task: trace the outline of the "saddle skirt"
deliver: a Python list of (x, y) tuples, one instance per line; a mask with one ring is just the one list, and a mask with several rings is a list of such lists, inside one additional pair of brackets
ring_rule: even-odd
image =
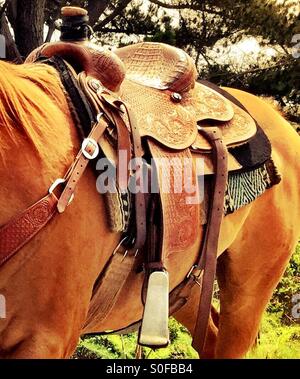
[[(136, 115), (140, 133), (143, 138), (147, 136), (153, 138), (165, 146), (177, 150), (187, 148), (194, 144), (197, 139), (197, 147), (206, 150), (211, 150), (210, 145), (198, 133), (198, 128), (197, 124), (204, 120), (213, 120), (219, 122), (230, 122), (234, 116), (234, 110), (232, 104), (220, 94), (201, 84), (196, 83), (194, 88), (188, 92), (180, 94), (183, 99), (179, 102), (172, 101), (172, 96), (174, 92), (167, 90), (159, 90), (148, 87), (132, 81), (129, 79), (125, 79), (122, 85), (120, 95), (123, 101), (131, 106)], [(254, 121), (249, 117), (245, 116), (241, 131), (231, 130), (239, 127), (233, 122), (230, 123), (230, 131), (227, 132), (225, 141), (227, 145), (236, 144), (247, 140), (256, 133), (256, 127)], [(240, 113), (247, 113), (243, 111)]]

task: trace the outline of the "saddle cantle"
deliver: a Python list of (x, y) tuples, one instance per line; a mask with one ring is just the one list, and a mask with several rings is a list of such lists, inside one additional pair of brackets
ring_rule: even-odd
[(194, 62), (184, 51), (165, 44), (157, 43), (139, 43), (117, 49), (116, 53), (126, 66), (126, 77), (131, 80), (145, 86), (161, 90), (168, 90), (181, 93), (185, 92), (194, 87), (196, 79), (198, 75)]

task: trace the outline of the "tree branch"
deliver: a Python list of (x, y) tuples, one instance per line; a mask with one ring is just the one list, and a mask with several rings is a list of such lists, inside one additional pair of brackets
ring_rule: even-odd
[(61, 9), (62, 6), (65, 5), (66, 1), (62, 0), (56, 0), (54, 6), (52, 4), (52, 13), (49, 14), (47, 22), (48, 24), (48, 32), (46, 37), (45, 42), (50, 42), (53, 34), (56, 29), (55, 21), (56, 23), (56, 21), (59, 17)]
[(52, 23), (48, 25), (48, 30), (47, 35), (44, 42), (50, 42), (54, 32), (56, 30), (55, 21), (52, 21), (54, 22), (50, 22)]
[(94, 31), (101, 31), (103, 27), (109, 23), (124, 10), (127, 6), (132, 0), (121, 0), (120, 2), (113, 12), (107, 17), (105, 19), (94, 26)]
[(6, 59), (10, 61), (14, 61), (16, 63), (23, 63), (23, 60), (12, 36), (9, 26), (5, 13), (3, 13), (1, 18), (0, 21), (0, 33), (1, 33), (5, 36), (6, 50), (7, 54)]
[(197, 5), (191, 6), (193, 5), (183, 4), (176, 4), (178, 5), (173, 4), (169, 4), (162, 2), (164, 1), (156, 0), (148, 0), (152, 3), (161, 7), (168, 9), (186, 9), (199, 10), (200, 8), (201, 7)]
[(0, 18), (1, 20), (2, 16), (6, 11), (8, 7), (11, 0), (6, 0), (1, 9), (0, 10)]
[(210, 67), (212, 66), (210, 62), (208, 57), (206, 55), (202, 50), (199, 50), (198, 53), (199, 54), (198, 59), (199, 61), (199, 59), (200, 54), (204, 59), (209, 67)]
[(17, 0), (11, 0), (9, 3), (8, 7), (6, 12), (7, 18), (10, 24), (14, 31), (16, 26), (17, 10)]
[(199, 2), (199, 4), (192, 5), (184, 4), (167, 4), (159, 0), (149, 0), (151, 3), (159, 6), (163, 8), (177, 10), (185, 10), (185, 9), (197, 11), (203, 10), (206, 13), (214, 15), (223, 15), (225, 11), (221, 10), (211, 9), (206, 6), (204, 3), (202, 7), (202, 2)]
[(97, 24), (98, 21), (102, 14), (104, 14), (105, 9), (106, 9), (110, 2), (109, 0), (101, 0), (103, 1), (95, 0), (89, 0), (88, 3), (87, 9), (89, 14), (90, 24), (92, 27)]
[(260, 67), (240, 72), (230, 73), (226, 72), (220, 73), (215, 74), (213, 77), (231, 76), (234, 77), (239, 78), (249, 74), (271, 70), (275, 68), (282, 68), (284, 64), (285, 65), (289, 65), (292, 63), (287, 59), (272, 65), (265, 67)]
[[(128, 28), (124, 27), (125, 28), (113, 28), (105, 27), (107, 28), (103, 28), (99, 31), (96, 32), (100, 33), (98, 32), (105, 33), (123, 33), (128, 34)], [(144, 31), (133, 31), (129, 34), (141, 35), (146, 36), (144, 35), (150, 36), (154, 34), (146, 34), (146, 32)]]

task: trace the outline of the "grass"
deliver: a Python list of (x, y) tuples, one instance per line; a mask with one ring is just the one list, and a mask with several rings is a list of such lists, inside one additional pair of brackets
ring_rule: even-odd
[[(300, 358), (300, 324), (295, 324), (288, 326), (282, 325), (280, 319), (280, 314), (271, 314), (265, 313), (262, 322), (259, 339), (256, 347), (247, 354), (246, 358), (251, 359), (255, 358), (260, 359), (275, 359)], [(133, 359), (135, 356), (136, 343), (137, 337), (135, 333), (123, 337), (123, 343), (121, 336), (114, 335), (110, 336), (100, 336), (83, 339), (80, 343), (75, 358), (82, 358), (115, 359), (124, 358)], [(170, 319), (170, 335), (171, 343), (169, 347), (154, 351), (147, 348), (143, 348), (143, 357), (154, 359), (189, 359), (197, 358), (197, 354), (191, 346), (191, 337), (185, 328), (173, 319)]]
[(266, 313), (263, 319), (260, 332), (260, 337), (257, 346), (252, 351), (247, 354), (247, 358), (270, 359), (287, 359), (300, 358), (300, 324), (295, 324), (287, 326), (281, 324), (280, 318), (280, 314), (270, 314)]
[[(116, 335), (106, 336), (100, 336), (88, 338), (81, 340), (76, 353), (75, 358), (94, 358), (111, 359), (122, 358), (135, 359), (137, 336), (136, 332), (123, 337), (123, 342), (121, 336)], [(154, 350), (147, 348), (142, 348), (143, 358), (160, 359), (174, 359), (197, 358), (198, 356), (194, 349), (191, 346), (191, 337), (187, 330), (181, 325), (171, 318), (169, 323), (170, 337), (171, 343), (168, 347), (156, 350)]]

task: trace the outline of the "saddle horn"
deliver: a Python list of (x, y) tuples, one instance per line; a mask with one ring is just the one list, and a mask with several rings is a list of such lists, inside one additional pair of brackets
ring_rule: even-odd
[(74, 68), (77, 73), (84, 71), (87, 75), (99, 80), (106, 88), (114, 92), (118, 92), (125, 77), (125, 66), (121, 59), (111, 51), (102, 49), (96, 45), (89, 42), (88, 36), (90, 28), (88, 24), (88, 18), (87, 11), (81, 8), (75, 7), (64, 7), (62, 10), (63, 23), (61, 27), (62, 36), (60, 42), (46, 43), (35, 50), (27, 57), (26, 62), (34, 62), (40, 57), (50, 58), (53, 56), (59, 56), (68, 62)]

